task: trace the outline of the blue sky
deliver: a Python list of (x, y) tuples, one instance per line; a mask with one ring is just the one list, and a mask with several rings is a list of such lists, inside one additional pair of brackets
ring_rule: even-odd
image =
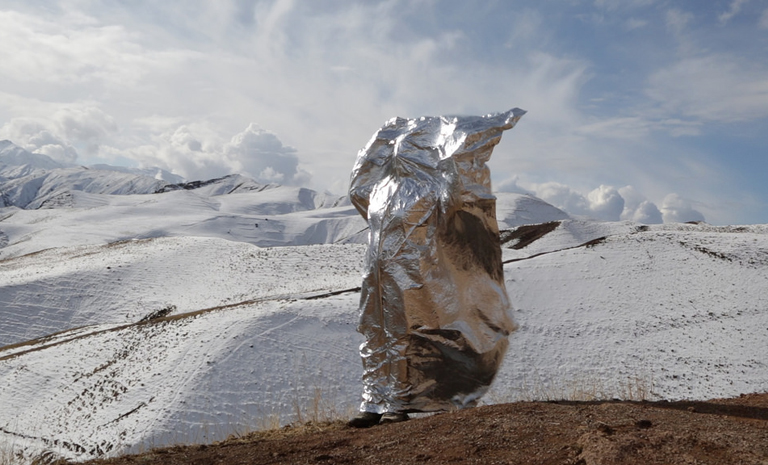
[(676, 1), (653, 0), (463, 1), (413, 0), (370, 1), (310, 0), (20, 1), (0, 0), (0, 138), (59, 159), (83, 164), (102, 163), (161, 167), (193, 180), (240, 172), (258, 179), (344, 193), (356, 153), (389, 117), (449, 114), (484, 114), (519, 107), (529, 111), (516, 128), (506, 133), (491, 162), (496, 190), (530, 192), (574, 214), (609, 220), (627, 219), (644, 222), (704, 220), (713, 224), (768, 224), (768, 130), (768, 0)]

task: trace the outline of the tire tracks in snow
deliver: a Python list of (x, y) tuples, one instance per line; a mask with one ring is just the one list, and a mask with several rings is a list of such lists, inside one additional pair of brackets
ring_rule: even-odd
[(69, 329), (46, 336), (0, 348), (0, 354), (5, 351), (38, 344), (42, 345), (3, 356), (0, 355), (0, 361), (11, 359), (26, 354), (57, 346), (69, 342), (105, 333), (119, 331), (130, 328), (148, 325), (152, 325), (195, 317), (208, 313), (268, 302), (285, 301), (317, 300), (347, 293), (359, 292), (362, 288), (356, 287), (346, 289), (336, 290), (315, 294), (281, 295), (249, 300), (173, 315), (155, 318), (148, 320), (125, 324), (63, 338), (54, 342), (44, 343), (56, 336), (62, 336), (71, 331), (78, 331), (87, 328), (87, 326)]

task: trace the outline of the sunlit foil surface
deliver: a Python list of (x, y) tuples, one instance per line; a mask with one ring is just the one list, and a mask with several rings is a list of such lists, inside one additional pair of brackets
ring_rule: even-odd
[(363, 364), (363, 401), (359, 410), (378, 413), (452, 410), (475, 405), (491, 384), (508, 345), (508, 335), (517, 328), (509, 315), (510, 305), (504, 283), (498, 227), (487, 162), (505, 130), (511, 129), (526, 111), (516, 108), (503, 113), (480, 116), (423, 117), (416, 119), (393, 118), (377, 131), (364, 149), (360, 151), (351, 175), (350, 199), (370, 226), (369, 245), (362, 287), (359, 331), (366, 339), (360, 348)]

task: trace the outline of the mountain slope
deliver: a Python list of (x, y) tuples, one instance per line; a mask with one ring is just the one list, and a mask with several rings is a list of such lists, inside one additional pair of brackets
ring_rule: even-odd
[(72, 245), (102, 244), (122, 240), (170, 236), (194, 236), (217, 237), (264, 246), (295, 245), (364, 240), (365, 224), (345, 198), (298, 187), (260, 184), (238, 174), (202, 181), (170, 183), (164, 179), (180, 180), (159, 170), (154, 177), (149, 176), (153, 170), (142, 170), (99, 165), (93, 169), (82, 167), (65, 167), (42, 155), (29, 153), (5, 141), (0, 152), (0, 198), (0, 212), (0, 258), (9, 258), (50, 248)]
[(52, 170), (66, 167), (65, 165), (55, 161), (46, 155), (31, 153), (15, 145), (11, 142), (3, 139), (0, 143), (0, 182), (10, 179), (14, 179), (37, 174)]
[[(151, 443), (212, 440), (275, 418), (291, 422), (297, 411), (310, 412), (321, 398), (323, 411), (353, 409), (359, 397), (360, 363), (355, 349), (361, 341), (355, 330), (362, 245), (329, 245), (263, 249), (216, 238), (200, 239), (178, 237), (125, 242), (114, 246), (93, 246), (59, 249), (2, 262), (25, 270), (26, 282), (17, 289), (53, 288), (60, 304), (93, 299), (77, 315), (81, 322), (96, 315), (99, 323), (0, 350), (0, 402), (8, 407), (0, 413), (0, 434), (21, 447), (39, 451), (57, 441), (62, 455), (86, 457)], [(579, 391), (584, 396), (702, 399), (768, 390), (768, 371), (763, 357), (768, 345), (768, 227), (716, 228), (703, 225), (656, 226), (620, 232), (586, 246), (569, 245), (580, 222), (565, 222), (543, 237), (567, 237), (563, 246), (521, 257), (527, 249), (505, 250), (505, 277), (520, 330), (512, 336), (506, 360), (486, 400), (490, 402), (563, 397)], [(51, 285), (64, 279), (81, 285)], [(175, 305), (165, 317), (160, 311)], [(10, 300), (20, 300), (20, 290)]]
[[(112, 167), (100, 165), (93, 169), (82, 166), (64, 165), (44, 155), (26, 151), (8, 141), (0, 141), (0, 207), (11, 206), (30, 209), (64, 207), (69, 206), (69, 199), (74, 191), (79, 191), (98, 194), (125, 195), (151, 193), (170, 183), (150, 175), (145, 171), (136, 169)], [(153, 170), (158, 175), (163, 175), (162, 171)]]

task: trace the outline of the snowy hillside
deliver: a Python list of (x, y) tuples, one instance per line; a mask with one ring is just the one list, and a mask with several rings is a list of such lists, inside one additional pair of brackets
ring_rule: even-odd
[[(261, 191), (219, 196), (204, 196), (193, 190), (177, 190), (161, 194), (115, 196), (92, 194), (74, 191), (68, 195), (68, 208), (25, 210), (14, 208), (0, 209), (0, 243), (5, 242), (6, 246), (0, 249), (0, 259), (13, 257), (49, 248), (66, 246), (72, 244), (103, 244), (115, 241), (170, 236), (195, 236), (218, 237), (263, 246), (300, 245), (343, 241), (353, 237), (367, 226), (348, 202), (336, 207), (313, 208), (319, 196), (308, 189), (281, 186)], [(364, 233), (357, 241), (364, 240)]]
[(157, 170), (118, 169), (102, 165), (93, 168), (79, 167), (63, 167), (44, 155), (32, 154), (10, 144), (5, 144), (0, 161), (0, 205), (0, 230), (0, 260), (50, 248), (72, 245), (104, 244), (116, 241), (171, 236), (195, 236), (218, 237), (265, 246), (317, 244), (344, 241), (360, 242), (364, 240), (365, 223), (344, 197), (319, 193), (306, 188), (259, 184), (249, 178), (237, 175), (202, 181), (184, 182), (166, 172), (158, 172), (159, 179), (146, 175)]
[[(356, 350), (362, 339), (355, 332), (366, 225), (348, 202), (297, 187), (251, 186), (246, 179), (231, 177), (201, 185), (177, 185), (160, 194), (114, 195), (71, 190), (65, 204), (36, 210), (8, 207), (0, 209), (0, 387), (0, 443), (32, 453), (47, 449), (68, 457), (81, 458), (172, 442), (208, 441), (277, 421), (284, 423), (322, 413), (347, 414), (359, 403), (361, 364)], [(536, 197), (502, 193), (497, 210), (504, 244), (505, 278), (520, 330), (512, 335), (505, 363), (485, 401), (490, 402), (596, 395), (621, 398), (702, 399), (768, 391), (768, 226), (714, 227), (705, 224), (645, 225), (574, 220)]]
[(11, 142), (3, 139), (0, 143), (0, 181), (4, 181), (8, 179), (13, 179), (31, 175), (40, 174), (46, 171), (62, 168), (66, 167), (65, 166), (44, 155), (29, 152), (15, 145)]
[(0, 141), (0, 206), (14, 206), (27, 209), (50, 208), (69, 206), (69, 200), (73, 192), (122, 195), (153, 193), (170, 183), (163, 178), (177, 181), (182, 179), (161, 170), (145, 170), (113, 167), (101, 165), (91, 168), (61, 164), (42, 154), (31, 153), (20, 148), (8, 141)]

